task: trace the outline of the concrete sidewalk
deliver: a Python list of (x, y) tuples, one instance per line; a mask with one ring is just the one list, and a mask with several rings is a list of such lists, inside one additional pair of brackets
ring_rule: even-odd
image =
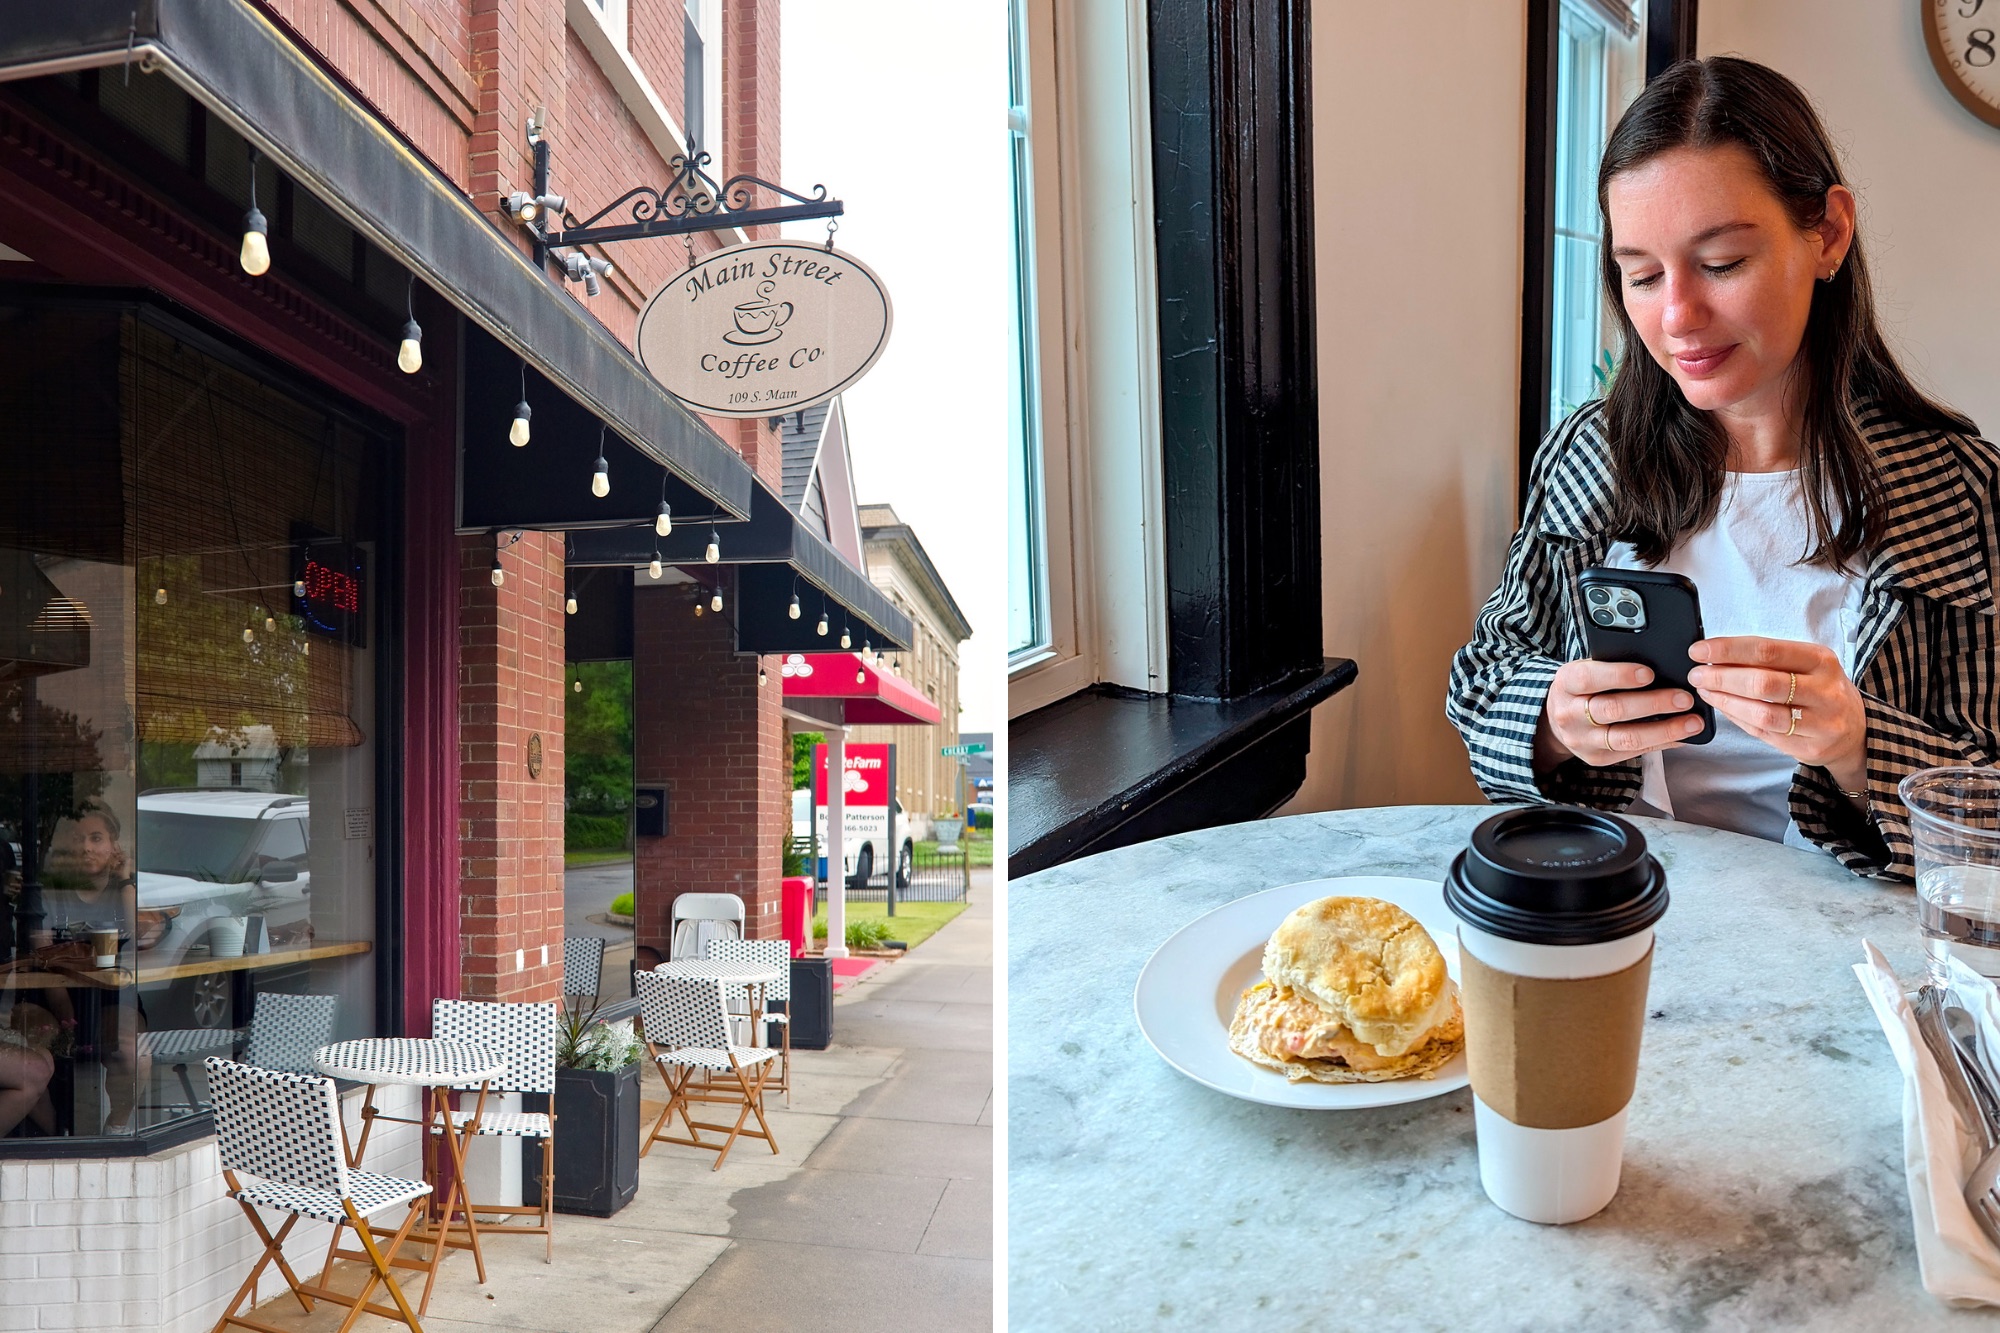
[[(976, 872), (970, 908), (904, 959), (867, 975), (835, 1000), (835, 1044), (826, 1051), (796, 1051), (793, 1106), (774, 1094), (767, 1106), (779, 1154), (758, 1140), (740, 1139), (718, 1173), (709, 1152), (661, 1143), (642, 1161), (637, 1199), (612, 1218), (559, 1217), (552, 1265), (542, 1263), (541, 1239), (486, 1233), (487, 1283), (478, 1284), (469, 1254), (448, 1256), (423, 1324), (428, 1333), (653, 1333), (726, 1327), (746, 1333), (845, 1333), (947, 1327), (958, 1333), (992, 1326), (992, 895), (990, 871)], [(275, 1277), (262, 1287), (262, 1317), (288, 1330), (334, 1329), (345, 1312), (326, 1307), (304, 1317)], [(646, 1128), (661, 1108), (661, 1082), (646, 1072)], [(360, 1285), (356, 1272), (334, 1282), (345, 1291)], [(405, 1287), (414, 1302), (422, 1285), (412, 1274)], [(356, 1328), (387, 1326), (369, 1315)]]

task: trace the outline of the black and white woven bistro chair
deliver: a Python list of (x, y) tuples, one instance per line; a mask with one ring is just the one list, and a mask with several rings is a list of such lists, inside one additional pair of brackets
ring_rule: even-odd
[[(432, 1190), (426, 1182), (383, 1176), (349, 1168), (343, 1147), (335, 1085), (331, 1078), (262, 1069), (217, 1058), (204, 1060), (223, 1174), (231, 1197), (239, 1203), (266, 1248), (214, 1329), (218, 1333), (233, 1325), (274, 1333), (282, 1331), (238, 1314), (266, 1266), (275, 1262), (305, 1312), (312, 1313), (315, 1298), (350, 1308), (343, 1330), (350, 1328), (363, 1310), (422, 1332), (417, 1318), (390, 1270)], [(343, 1227), (353, 1229), (363, 1250), (342, 1255), (366, 1260), (371, 1269), (358, 1295), (346, 1295), (319, 1284), (302, 1283), (282, 1253), (283, 1242), (301, 1217), (333, 1223), (336, 1246)], [(385, 1245), (377, 1245), (368, 1217), (398, 1206), (407, 1207), (407, 1215)], [(258, 1208), (291, 1214), (274, 1234), (267, 1228)], [(395, 1308), (370, 1302), (378, 1286), (386, 1286)]]
[[(665, 1141), (719, 1152), (713, 1169), (718, 1171), (738, 1136), (764, 1138), (775, 1155), (779, 1150), (766, 1119), (763, 1102), (769, 1062), (779, 1054), (774, 1048), (737, 1046), (730, 1042), (729, 1020), (721, 980), (676, 977), (644, 970), (636, 974), (645, 1042), (667, 1085), (670, 1100), (640, 1151), (644, 1157), (654, 1142)], [(733, 1126), (692, 1120), (692, 1102), (723, 1102), (742, 1106)], [(687, 1138), (674, 1137), (665, 1132), (676, 1110), (688, 1128)], [(693, 1078), (697, 1069), (718, 1077), (698, 1086)], [(728, 1136), (719, 1142), (701, 1140), (701, 1129)], [(762, 1131), (744, 1128), (753, 1113)]]
[[(337, 996), (257, 992), (243, 1061), (259, 1068), (298, 1073), (313, 1073), (312, 1052), (332, 1039), (339, 1001)], [(201, 1105), (189, 1076), (189, 1066), (209, 1056), (232, 1057), (245, 1034), (243, 1029), (166, 1029), (139, 1034), (139, 1046), (157, 1064), (171, 1064), (190, 1109)]]
[(564, 971), (563, 996), (588, 996), (594, 1002), (598, 999), (606, 942), (603, 938), (582, 936), (566, 936), (564, 944)]
[[(512, 1003), (436, 1000), (433, 1005), (433, 1032), (436, 1040), (478, 1043), (505, 1062), (508, 1072), (493, 1084), (493, 1091), (553, 1095), (558, 1032), (557, 1007), (553, 1002)], [(553, 1176), (553, 1113), (536, 1111), (453, 1110), (453, 1128), (476, 1135), (542, 1140), (541, 1201), (538, 1206), (468, 1201), (477, 1214), (535, 1215), (535, 1225), (482, 1223), (488, 1236), (498, 1231), (545, 1235), (546, 1262), (552, 1262)]]
[[(789, 985), (791, 966), (790, 943), (785, 940), (758, 939), (754, 940), (713, 939), (707, 945), (707, 958), (712, 961), (750, 962), (768, 965), (777, 971), (778, 979), (762, 987), (766, 1007), (761, 1015), (752, 1014), (752, 1020), (779, 1025), (780, 1035), (778, 1074), (769, 1087), (785, 1093), (787, 1107), (791, 1105), (789, 1006)], [(725, 996), (733, 1011), (750, 1012), (752, 986), (725, 984)], [(784, 1003), (787, 1012), (771, 1012), (769, 1004)]]

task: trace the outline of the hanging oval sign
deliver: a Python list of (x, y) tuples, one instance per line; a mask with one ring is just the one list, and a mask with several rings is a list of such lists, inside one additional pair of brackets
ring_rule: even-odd
[(889, 294), (876, 274), (851, 255), (804, 241), (748, 242), (712, 253), (656, 291), (639, 315), (637, 350), (642, 363), (671, 393), (698, 412), (727, 417), (775, 416), (824, 402), (849, 387), (873, 366), (886, 346), (893, 320)]

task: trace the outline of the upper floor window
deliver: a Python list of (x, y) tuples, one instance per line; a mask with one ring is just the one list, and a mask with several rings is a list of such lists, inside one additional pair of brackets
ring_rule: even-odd
[(682, 120), (685, 141), (690, 151), (706, 151), (711, 155), (711, 169), (719, 169), (723, 151), (722, 79), (721, 68), (722, 43), (721, 36), (722, 0), (683, 0), (684, 73)]

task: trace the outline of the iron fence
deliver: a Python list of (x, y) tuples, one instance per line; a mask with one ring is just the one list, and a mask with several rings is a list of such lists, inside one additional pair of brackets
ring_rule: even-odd
[[(962, 843), (958, 852), (942, 853), (929, 844), (916, 844), (897, 879), (896, 894), (897, 901), (922, 902), (955, 902), (964, 900), (970, 884), (969, 850)], [(886, 901), (889, 890), (887, 867), (883, 867), (861, 887), (850, 883), (846, 894), (849, 901)], [(827, 886), (823, 880), (816, 887), (816, 903), (826, 902)]]

